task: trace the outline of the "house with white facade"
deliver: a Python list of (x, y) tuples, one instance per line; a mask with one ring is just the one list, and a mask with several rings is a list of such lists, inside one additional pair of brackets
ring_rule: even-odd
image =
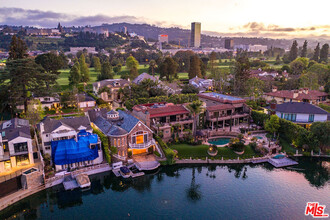
[(77, 95), (78, 99), (78, 104), (80, 109), (90, 109), (95, 107), (96, 106), (96, 102), (92, 97), (87, 95), (84, 92), (83, 94), (79, 94)]
[(213, 90), (214, 84), (214, 80), (212, 79), (203, 79), (196, 76), (196, 77), (193, 78), (189, 80), (189, 84), (190, 84), (197, 88), (202, 92), (203, 91), (209, 90)]
[(301, 102), (287, 102), (289, 103), (277, 104), (272, 104), (269, 110), (274, 111), (276, 115), (280, 118), (282, 118), (293, 122), (298, 124), (305, 125), (309, 125), (314, 122), (323, 122), (327, 121), (328, 115), (327, 111), (324, 110), (317, 106), (313, 105), (309, 103)]
[[(42, 109), (48, 108), (49, 109), (56, 108), (60, 106), (60, 99), (58, 95), (54, 96), (48, 96), (34, 97), (34, 100), (38, 100), (39, 101)], [(39, 104), (38, 102), (36, 102), (33, 104), (33, 108), (36, 109), (38, 108)], [(17, 106), (17, 109), (24, 110), (24, 105), (22, 104)]]
[(103, 157), (100, 140), (97, 135), (91, 133), (93, 132), (88, 116), (81, 117), (73, 117), (56, 120), (57, 119), (45, 118), (38, 126), (42, 142), (42, 151), (50, 155), (57, 171), (93, 165), (102, 163)]
[(30, 132), (30, 126), (28, 120), (15, 118), (8, 121), (3, 122), (0, 126), (0, 172), (7, 172), (12, 170), (12, 168), (19, 167), (35, 163), (34, 162), (33, 153), (33, 147), (32, 140)]

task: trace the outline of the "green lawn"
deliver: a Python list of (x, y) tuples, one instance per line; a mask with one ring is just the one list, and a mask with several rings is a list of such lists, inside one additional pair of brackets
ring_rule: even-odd
[[(194, 158), (207, 158), (205, 157), (211, 158), (210, 154), (209, 156), (207, 152), (207, 151), (209, 147), (208, 145), (198, 145), (180, 144), (176, 144), (169, 147), (171, 148), (178, 151), (178, 157), (181, 158), (185, 158), (187, 159), (191, 157)], [(234, 152), (229, 148), (228, 147), (224, 147), (218, 148), (218, 153), (216, 157), (213, 158), (217, 159), (221, 159), (222, 157), (225, 159), (237, 159), (237, 157), (244, 158), (250, 158), (256, 155), (252, 148), (250, 146), (246, 146), (245, 151), (243, 155), (239, 155)]]
[(297, 149), (291, 146), (290, 143), (288, 143), (285, 139), (281, 138), (280, 139), (280, 144), (282, 147), (282, 151), (284, 151), (288, 153), (292, 153), (295, 154)]
[[(57, 78), (57, 83), (60, 85), (62, 90), (64, 90), (68, 88), (69, 80), (68, 80), (70, 69), (62, 69), (58, 79)], [(99, 73), (94, 71), (94, 68), (89, 68), (90, 80), (88, 83), (89, 88), (90, 87), (92, 83), (96, 82), (97, 80), (97, 75), (101, 73)], [(122, 69), (123, 70), (114, 76), (115, 79), (119, 79), (121, 75), (130, 73), (129, 72), (129, 70), (125, 67), (127, 66), (123, 66)], [(139, 65), (138, 70), (139, 73), (148, 72), (148, 67), (146, 67), (143, 65)]]

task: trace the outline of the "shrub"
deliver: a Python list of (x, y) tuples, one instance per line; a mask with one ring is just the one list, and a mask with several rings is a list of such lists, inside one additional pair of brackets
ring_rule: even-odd
[(161, 156), (159, 152), (155, 151), (154, 150), (154, 154), (158, 157), (160, 157)]
[(132, 151), (128, 151), (128, 157), (131, 157), (132, 155)]
[(110, 165), (111, 163), (111, 157), (109, 149), (109, 145), (107, 136), (105, 135), (100, 131), (94, 128), (93, 129), (93, 133), (97, 134), (100, 137), (103, 150), (104, 153), (107, 161)]
[(166, 163), (161, 163), (164, 164), (171, 165), (175, 163), (174, 157), (175, 159), (175, 153), (172, 149), (168, 147), (166, 143), (164, 143), (162, 139), (158, 136), (154, 135), (155, 140), (156, 140), (164, 152), (165, 156), (167, 159)]
[(240, 142), (236, 142), (238, 143), (233, 143), (231, 146), (232, 150), (238, 152), (243, 152), (245, 147), (244, 143)]

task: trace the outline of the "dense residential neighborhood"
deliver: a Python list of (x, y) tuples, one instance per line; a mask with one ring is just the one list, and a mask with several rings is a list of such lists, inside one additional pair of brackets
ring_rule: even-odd
[[(330, 86), (329, 45), (318, 43), (315, 49), (309, 46), (307, 39), (300, 47), (295, 39), (291, 46), (284, 48), (255, 44), (242, 44), (226, 37), (222, 48), (202, 47), (201, 41), (207, 38), (201, 34), (201, 22), (192, 22), (190, 39), (184, 47), (179, 42), (171, 41), (166, 33), (158, 35), (158, 41), (130, 32), (125, 25), (115, 32), (103, 27), (64, 27), (59, 23), (57, 28), (13, 27), (7, 26), (0, 29), (0, 39), (6, 39), (0, 46), (0, 102), (0, 189), (5, 188), (0, 194), (0, 199), (17, 195), (12, 201), (5, 204), (0, 203), (0, 210), (23, 198), (45, 189), (60, 186), (67, 191), (90, 188), (95, 183), (92, 176), (110, 171), (114, 178), (137, 179), (147, 177), (152, 172), (159, 172), (160, 167), (168, 167), (177, 164), (231, 165), (230, 172), (242, 164), (254, 165), (267, 163), (274, 168), (297, 166), (300, 157), (315, 158), (330, 158)], [(198, 200), (194, 169), (189, 193), (190, 198)], [(216, 176), (211, 168), (207, 172), (208, 177)], [(127, 183), (121, 182), (119, 187), (125, 188)], [(309, 168), (297, 168), (299, 172)], [(240, 177), (241, 169), (235, 175)]]

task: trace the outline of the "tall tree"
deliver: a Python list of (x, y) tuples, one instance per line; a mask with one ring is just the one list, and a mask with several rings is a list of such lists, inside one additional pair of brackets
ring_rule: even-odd
[(110, 63), (110, 62), (107, 61), (102, 64), (101, 72), (97, 77), (98, 81), (100, 81), (106, 79), (113, 79), (112, 67)]
[(201, 67), (201, 63), (200, 58), (196, 55), (195, 55), (191, 57), (190, 68), (188, 72), (189, 79), (191, 79), (197, 76), (197, 77), (202, 78)]
[(217, 57), (217, 56), (216, 52), (212, 51), (214, 52), (211, 52), (210, 57), (210, 70), (212, 74), (214, 72), (215, 64)]
[(320, 63), (323, 62), (327, 63), (328, 61), (329, 47), (329, 43), (328, 45), (327, 43), (323, 45), (320, 51), (320, 57), (319, 61)]
[(154, 76), (155, 70), (157, 66), (157, 64), (155, 60), (151, 60), (149, 63), (149, 73), (152, 73), (152, 76)]
[(24, 105), (24, 111), (27, 112), (28, 101), (33, 93), (35, 94), (39, 94), (46, 91), (45, 83), (48, 79), (47, 73), (45, 73), (40, 65), (36, 64), (34, 60), (29, 58), (25, 59), (10, 60), (6, 64), (6, 71), (7, 73), (5, 77), (8, 81), (9, 85), (8, 86), (9, 95), (13, 106), (11, 106), (15, 108), (17, 103), (23, 101)]
[(173, 78), (177, 78), (177, 74), (178, 64), (170, 57), (166, 57), (164, 61), (160, 64), (159, 69), (160, 74), (160, 78), (166, 77), (166, 80), (169, 81), (173, 80)]
[(135, 68), (137, 69), (139, 65), (138, 61), (131, 55), (126, 59), (126, 65), (127, 69), (131, 70), (131, 69)]
[(14, 35), (10, 44), (9, 55), (8, 60), (10, 60), (23, 59), (28, 57), (27, 50), (27, 46), (25, 42), (19, 37), (16, 37), (16, 35)]
[(59, 71), (63, 66), (63, 58), (59, 56), (54, 53), (47, 53), (45, 54), (39, 55), (35, 58), (35, 62), (38, 64), (40, 64), (48, 75), (48, 79), (46, 83), (47, 88), (49, 89), (50, 85), (51, 85), (55, 84), (58, 77), (60, 73)]
[(93, 56), (93, 59), (92, 59), (95, 72), (101, 72), (101, 65), (100, 60), (97, 56)]
[(255, 100), (255, 98), (259, 98), (263, 93), (264, 81), (261, 80), (255, 77), (252, 77), (248, 79), (246, 83), (247, 83), (247, 90), (248, 94), (251, 98), (252, 95)]
[(313, 60), (317, 62), (319, 62), (320, 50), (320, 45), (319, 42), (314, 50), (314, 53), (312, 59)]
[(279, 119), (277, 115), (273, 115), (270, 117), (271, 118), (267, 120), (265, 124), (265, 130), (271, 133), (273, 133), (273, 137), (277, 136), (276, 135), (276, 133), (280, 127)]
[(221, 93), (223, 93), (224, 92), (226, 87), (228, 86), (229, 82), (229, 71), (225, 70), (227, 69), (218, 68), (214, 70), (212, 74), (211, 72), (211, 77), (214, 80), (215, 84), (215, 88)]
[(299, 56), (303, 57), (306, 57), (307, 55), (307, 47), (308, 43), (307, 40), (305, 40), (303, 46), (302, 50), (301, 51), (301, 55)]
[(130, 79), (134, 80), (138, 75), (139, 77), (139, 73), (137, 68), (135, 67), (134, 67), (130, 69), (129, 74)]
[(72, 86), (77, 87), (78, 85), (81, 81), (80, 66), (78, 62), (76, 62), (72, 67), (69, 74), (69, 85)]
[(246, 93), (246, 89), (247, 87), (246, 82), (249, 78), (250, 76), (250, 63), (248, 57), (245, 55), (243, 55), (236, 58), (236, 61), (233, 68), (234, 80), (234, 91), (236, 95), (241, 95)]
[(295, 39), (291, 47), (289, 54), (289, 58), (290, 62), (294, 60), (298, 57), (298, 44), (296, 40)]
[(83, 82), (88, 82), (90, 79), (89, 74), (89, 70), (87, 65), (85, 61), (85, 56), (86, 55), (82, 54), (81, 55), (79, 58), (80, 73), (81, 79), (80, 77), (82, 83)]
[(193, 129), (192, 131), (194, 139), (196, 137), (197, 127), (197, 122), (199, 114), (202, 112), (202, 102), (198, 100), (199, 101), (195, 101), (188, 105), (187, 106), (187, 107), (191, 113), (193, 117)]

